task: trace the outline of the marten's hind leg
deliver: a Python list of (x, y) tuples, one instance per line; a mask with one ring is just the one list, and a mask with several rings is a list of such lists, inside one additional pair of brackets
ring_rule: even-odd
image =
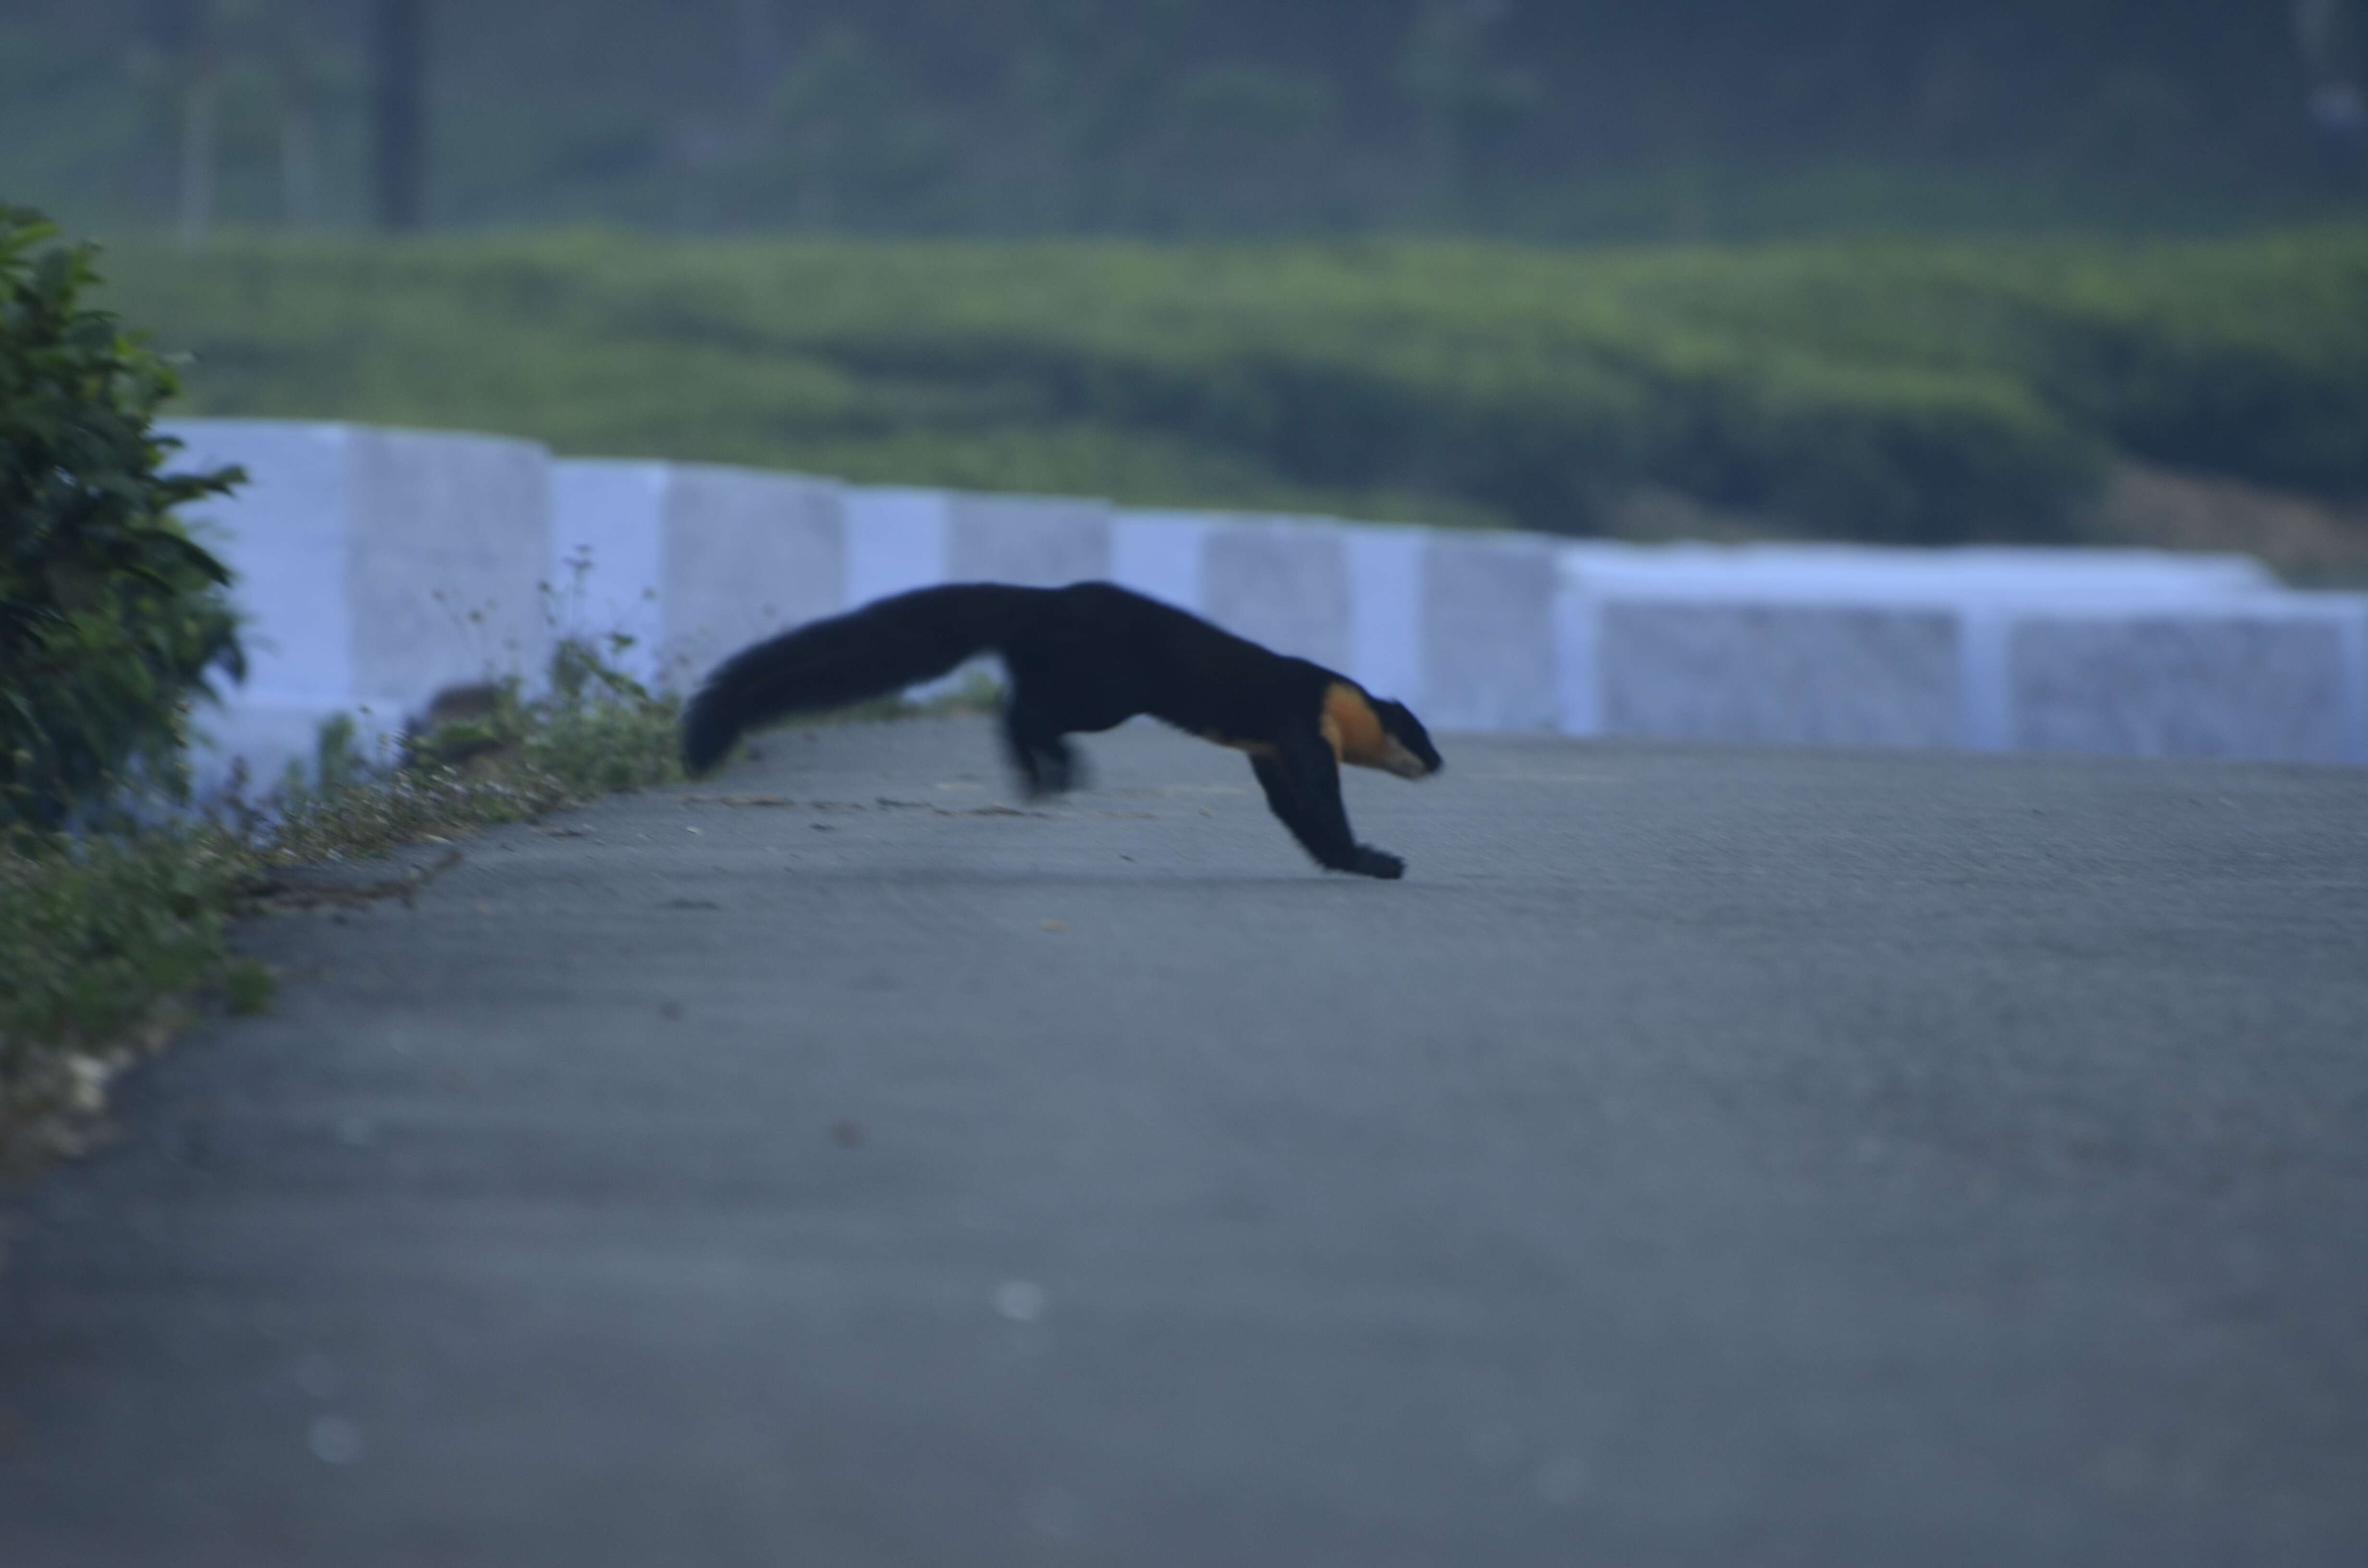
[(1061, 793), (1084, 784), (1083, 766), (1066, 742), (1058, 722), (1037, 706), (1029, 705), (1022, 691), (1015, 689), (1003, 713), (1003, 730), (1008, 751), (1030, 796)]

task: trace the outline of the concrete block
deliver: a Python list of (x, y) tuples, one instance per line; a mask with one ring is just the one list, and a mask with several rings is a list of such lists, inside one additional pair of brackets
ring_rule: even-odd
[[(229, 692), (227, 707), (201, 717), (219, 741), (200, 767), (211, 772), (250, 744), (249, 775), (272, 778), (308, 720), (347, 710), (393, 727), (444, 687), (513, 674), (534, 679), (546, 668), (551, 631), (542, 589), (550, 562), (549, 454), (533, 443), (486, 437), (285, 421), (177, 420), (162, 426), (187, 445), (169, 466), (183, 471), (238, 462), (251, 476), (239, 494), (188, 507), (191, 518), (238, 575), (233, 595), (248, 619), (249, 680)], [(311, 755), (309, 733), (296, 751)]]
[(853, 608), (883, 597), (947, 581), (949, 495), (943, 491), (913, 488), (849, 486), (843, 496), (846, 534), (846, 608)]
[(1431, 535), (1423, 551), (1423, 719), (1432, 729), (1485, 732), (1543, 732), (1555, 729), (1560, 713), (1555, 627), (1558, 568), (1554, 545), (1541, 539), (1510, 535)]
[(1349, 587), (1350, 621), (1349, 662), (1344, 671), (1373, 694), (1405, 702), (1429, 722), (1425, 598), (1425, 560), (1432, 534), (1417, 527), (1374, 525), (1345, 527), (1343, 544)]
[(1060, 586), (1080, 581), (1108, 579), (1111, 570), (1111, 507), (1100, 500), (1018, 495), (951, 493), (946, 496), (946, 578), (951, 582), (990, 582), (1039, 586)]
[(1207, 526), (1202, 553), (1201, 613), (1216, 624), (1274, 651), (1340, 671), (1349, 661), (1351, 636), (1347, 555), (1338, 529), (1310, 521), (1213, 517)]
[(1958, 745), (1964, 733), (1957, 618), (1950, 608), (1612, 598), (1598, 603), (1591, 652), (1600, 733), (1679, 741), (1911, 747)]
[(233, 597), (244, 616), (248, 679), (233, 698), (267, 690), (297, 700), (348, 702), (354, 690), (352, 604), (347, 589), (351, 525), (350, 426), (328, 424), (266, 421), (176, 420), (160, 422), (159, 430), (186, 443), (166, 465), (174, 472), (200, 472), (236, 462), (247, 469), (249, 482), (230, 497), (207, 499), (183, 509), (197, 533), (234, 572)]
[(1640, 545), (1586, 540), (1563, 546), (1566, 567), (1589, 592), (1611, 596), (1633, 590), (1664, 597), (1701, 593), (1836, 603), (1884, 601), (1902, 597), (1962, 603), (1975, 598), (2157, 599), (2173, 601), (2275, 590), (2278, 582), (2259, 561), (2233, 554), (2184, 554), (2155, 551), (2023, 547), (1903, 548), (1818, 543)]
[(2008, 667), (2008, 632), (2013, 612), (2004, 601), (1975, 599), (1962, 603), (1957, 611), (1960, 684), (1963, 726), (1960, 744), (1968, 750), (2003, 753), (2012, 746)]
[[(2033, 605), (2156, 605), (2170, 610), (2260, 594), (2272, 581), (2260, 563), (2241, 556), (2184, 556), (2161, 551), (2004, 547), (1923, 550), (1817, 544), (1636, 546), (1606, 541), (1565, 544), (1561, 628), (1563, 726), (1567, 733), (1692, 733), (1700, 739), (1789, 738), (1805, 744), (1950, 744), (1989, 752), (2011, 748), (2006, 631), (2012, 616)], [(1953, 738), (1937, 742), (1936, 671), (1919, 663), (1895, 669), (1891, 686), (1864, 687), (1851, 717), (1839, 704), (1856, 678), (1819, 680), (1815, 670), (1841, 646), (1890, 634), (1844, 631), (1824, 612), (1852, 608), (1948, 617), (1955, 625), (1957, 716)], [(1715, 616), (1668, 616), (1648, 639), (1657, 660), (1695, 660), (1700, 682), (1711, 683), (1682, 722), (1668, 677), (1613, 666), (1604, 641), (1604, 610), (1618, 603), (1787, 610), (1793, 619), (1760, 618), (1751, 639), (1782, 638), (1785, 627), (1808, 628), (1812, 642), (1786, 654), (1770, 642), (1757, 676), (1724, 673), (1736, 653), (1713, 653)], [(1616, 720), (1604, 707), (1611, 681), (1622, 681), (1627, 707)], [(1643, 723), (1646, 711), (1659, 715), (1643, 729), (1622, 732), (1614, 725)], [(1646, 698), (1636, 683), (1657, 684), (1660, 695)], [(1646, 636), (1640, 624), (1629, 625), (1629, 641)], [(1720, 636), (1744, 636), (1737, 622)]]
[(1212, 518), (1199, 513), (1121, 509), (1112, 517), (1110, 580), (1118, 585), (1197, 614), (1203, 610), (1203, 549)]
[(691, 685), (724, 655), (795, 625), (837, 613), (844, 607), (848, 574), (842, 486), (832, 481), (736, 468), (673, 464), (668, 471), (661, 567), (666, 634), (660, 652), (661, 677), (675, 685)]
[(2016, 617), (2006, 633), (2010, 740), (2016, 749), (2041, 752), (2257, 759), (2295, 762), (2368, 762), (2368, 601), (2348, 596), (2278, 595), (2213, 608), (2187, 607), (2174, 613), (2151, 607), (2037, 611)]
[(1555, 676), (1556, 727), (1564, 734), (1590, 737), (1603, 733), (1600, 618), (1599, 598), (1588, 591), (1565, 556), (1560, 561), (1552, 611)]
[(349, 535), (348, 593), (353, 607), (354, 687), (358, 693), (431, 693), (448, 685), (513, 671), (539, 680), (547, 667), (552, 626), (543, 591), (549, 567), (550, 460), (546, 449), (522, 441), (397, 430), (357, 430), (352, 442), (354, 526)]
[(558, 628), (563, 634), (601, 642), (614, 634), (631, 637), (633, 643), (613, 658), (619, 666), (649, 687), (662, 684), (661, 652), (666, 637), (663, 586), (664, 534), (670, 468), (660, 462), (603, 460), (564, 460), (553, 462), (551, 582)]
[(679, 688), (693, 683), (715, 661), (750, 642), (843, 608), (848, 576), (840, 486), (834, 482), (733, 467), (592, 460), (554, 464), (552, 572), (559, 622), (565, 631), (597, 638), (619, 631), (636, 639), (620, 664), (645, 684)]

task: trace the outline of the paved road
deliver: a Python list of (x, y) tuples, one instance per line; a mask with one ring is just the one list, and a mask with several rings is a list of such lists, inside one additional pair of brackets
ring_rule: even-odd
[(17, 1200), (0, 1294), (0, 1559), (13, 1568), (113, 1565), (1114, 1564), (1196, 1568), (1512, 1564), (2347, 1564), (2368, 1561), (2368, 774), (2223, 767), (1669, 751), (1462, 740), (1435, 782), (1357, 778), (1350, 806), (1364, 835), (1412, 859), (1399, 885), (1318, 876), (1264, 814), (1237, 757), (1150, 730), (1099, 740), (1100, 788), (1044, 815), (980, 814), (1005, 791), (980, 722), (791, 736), (706, 792), (784, 794), (796, 807), (633, 798), (479, 841), (416, 904), (273, 918), (249, 939), (291, 974), (276, 1017), (206, 1028), (129, 1087), (123, 1142)]

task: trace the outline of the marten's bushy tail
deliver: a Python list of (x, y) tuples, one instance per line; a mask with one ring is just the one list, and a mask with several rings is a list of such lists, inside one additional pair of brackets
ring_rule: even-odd
[(970, 657), (998, 645), (1026, 589), (974, 584), (933, 586), (886, 598), (845, 615), (815, 621), (740, 651), (716, 668), (689, 703), (683, 721), (682, 756), (686, 771), (696, 776), (716, 766), (747, 727), (794, 713), (844, 706), (944, 675)]

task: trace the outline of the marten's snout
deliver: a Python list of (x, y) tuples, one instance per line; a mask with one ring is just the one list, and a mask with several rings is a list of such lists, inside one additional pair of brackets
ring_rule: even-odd
[(1384, 754), (1381, 766), (1395, 776), (1411, 779), (1422, 778), (1441, 770), (1444, 762), (1422, 724), (1404, 704), (1394, 700), (1381, 700), (1374, 705), (1384, 733)]

